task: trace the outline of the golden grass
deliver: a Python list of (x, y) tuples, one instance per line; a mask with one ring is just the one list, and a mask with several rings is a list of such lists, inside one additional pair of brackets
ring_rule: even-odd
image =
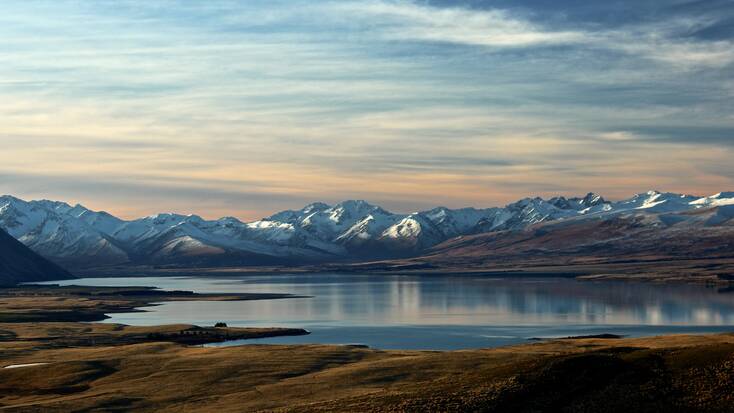
[(393, 411), (431, 411), (512, 409), (518, 411), (533, 411), (533, 406), (568, 406), (570, 411), (601, 411), (587, 408), (638, 406), (638, 412), (650, 408), (666, 407), (672, 411), (701, 408), (715, 410), (733, 406), (731, 387), (734, 376), (734, 335), (680, 336), (614, 340), (591, 339), (550, 341), (497, 349), (447, 352), (383, 351), (343, 346), (272, 346), (260, 345), (219, 348), (187, 347), (163, 342), (118, 346), (35, 350), (2, 359), (3, 365), (44, 362), (51, 364), (13, 369), (0, 369), (0, 406), (19, 411), (49, 410), (62, 411), (91, 409), (149, 411)]

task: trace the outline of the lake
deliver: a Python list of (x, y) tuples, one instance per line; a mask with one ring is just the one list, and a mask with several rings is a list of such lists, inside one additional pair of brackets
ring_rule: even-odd
[(211, 325), (221, 320), (231, 326), (265, 326), (306, 328), (312, 335), (231, 342), (217, 345), (257, 343), (306, 343), (363, 344), (382, 349), (429, 349), (442, 350), (492, 347), (526, 342), (530, 339), (608, 333), (633, 336), (734, 331), (734, 294), (711, 286), (603, 281), (579, 281), (568, 278), (508, 278), (453, 276), (390, 276), (327, 274), (294, 274), (218, 278), (206, 277), (87, 278), (51, 283), (67, 285), (114, 286), (151, 286), (169, 290), (189, 290), (201, 293), (288, 293), (310, 297), (269, 300), (218, 302), (168, 302), (145, 308), (144, 312), (110, 314), (111, 318), (104, 322), (143, 325), (183, 323)]

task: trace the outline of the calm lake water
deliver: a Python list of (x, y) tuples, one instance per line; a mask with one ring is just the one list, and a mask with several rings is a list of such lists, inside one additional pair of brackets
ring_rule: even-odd
[(225, 345), (252, 343), (308, 343), (363, 344), (382, 349), (458, 349), (491, 347), (525, 342), (529, 339), (605, 333), (635, 336), (680, 333), (734, 331), (734, 294), (711, 287), (692, 285), (661, 285), (642, 283), (576, 281), (572, 279), (544, 278), (507, 278), (432, 276), (426, 277), (350, 275), (299, 275), (249, 276), (236, 278), (188, 277), (105, 278), (87, 278), (53, 283), (100, 286), (152, 286), (168, 290), (190, 290), (202, 293), (289, 293), (311, 297), (307, 298), (229, 302), (169, 302), (145, 308), (145, 312), (112, 314), (106, 322), (139, 325), (186, 323), (210, 325), (222, 320), (231, 326), (269, 326), (306, 328), (313, 333), (308, 336), (248, 340), (244, 343), (230, 342)]

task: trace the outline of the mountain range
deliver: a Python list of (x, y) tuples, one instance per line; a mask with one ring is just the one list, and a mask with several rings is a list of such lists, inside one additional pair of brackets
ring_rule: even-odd
[[(281, 265), (371, 260), (435, 255), (472, 256), (479, 247), (487, 259), (501, 260), (511, 256), (506, 244), (512, 244), (516, 253), (519, 244), (540, 255), (549, 251), (573, 253), (580, 248), (599, 248), (611, 253), (639, 241), (643, 235), (662, 248), (667, 248), (659, 240), (673, 237), (680, 242), (692, 243), (705, 234), (724, 237), (724, 249), (734, 228), (734, 192), (726, 192), (704, 197), (649, 191), (621, 201), (611, 202), (593, 193), (580, 197), (526, 198), (502, 207), (449, 209), (442, 207), (406, 214), (397, 214), (360, 200), (351, 200), (332, 205), (313, 203), (299, 210), (283, 211), (255, 222), (243, 222), (234, 217), (206, 220), (198, 216), (163, 213), (134, 220), (123, 220), (108, 213), (48, 200), (26, 201), (8, 195), (0, 197), (0, 227), (39, 254), (60, 264), (73, 268), (131, 264), (224, 266), (229, 265)], [(677, 246), (695, 251), (695, 244)]]

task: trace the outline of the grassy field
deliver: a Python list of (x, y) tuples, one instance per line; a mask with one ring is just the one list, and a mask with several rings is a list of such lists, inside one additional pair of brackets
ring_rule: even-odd
[(22, 350), (4, 354), (2, 364), (49, 363), (42, 365), (0, 370), (0, 406), (11, 411), (214, 411), (223, 412), (262, 411), (492, 411), (647, 412), (734, 411), (734, 335), (708, 336), (674, 336), (640, 339), (605, 340), (599, 339), (558, 340), (497, 349), (447, 352), (382, 351), (344, 346), (270, 346), (260, 345), (220, 348), (189, 347), (170, 343), (149, 343), (126, 345)]

